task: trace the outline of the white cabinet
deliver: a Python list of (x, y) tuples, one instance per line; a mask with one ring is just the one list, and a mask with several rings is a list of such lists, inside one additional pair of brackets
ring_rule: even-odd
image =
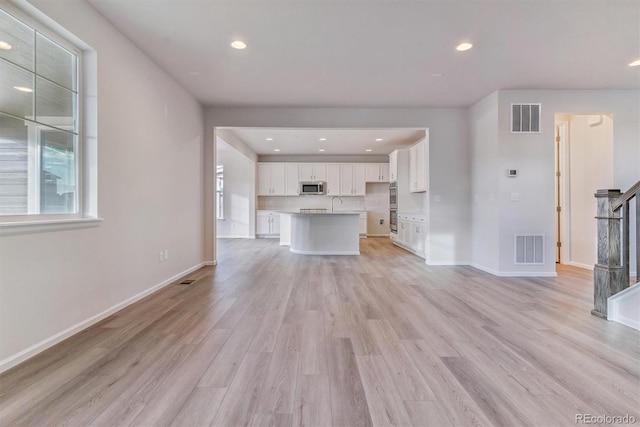
[(423, 192), (427, 191), (428, 165), (428, 143), (426, 139), (419, 142), (410, 148), (409, 153), (409, 190), (412, 192)]
[(340, 193), (344, 196), (364, 196), (366, 191), (365, 174), (365, 164), (341, 164), (340, 167)]
[(296, 163), (286, 163), (285, 166), (285, 195), (290, 196), (299, 196), (299, 177), (298, 179), (299, 172), (299, 165)]
[(327, 181), (327, 165), (323, 163), (298, 163), (299, 169), (299, 181)]
[(257, 211), (256, 226), (256, 234), (260, 236), (268, 236), (275, 237), (279, 236), (280, 232), (280, 214), (276, 212), (268, 211)]
[(398, 179), (398, 152), (399, 151), (395, 150), (389, 154), (389, 172), (388, 174), (389, 178), (389, 182), (396, 182)]
[(361, 237), (366, 237), (367, 235), (367, 214), (366, 212), (362, 212), (359, 216), (359, 233)]
[(332, 196), (337, 196), (341, 195), (340, 164), (335, 163), (333, 164), (327, 164), (326, 166), (327, 176), (326, 174), (327, 190), (327, 195)]
[(397, 238), (393, 239), (394, 243), (410, 251), (423, 258), (426, 258), (427, 225), (427, 216), (423, 214), (406, 214), (398, 213), (398, 229)]
[(372, 163), (365, 165), (365, 169), (366, 182), (389, 182), (389, 163)]
[(285, 164), (281, 163), (258, 163), (258, 196), (280, 196), (285, 195)]

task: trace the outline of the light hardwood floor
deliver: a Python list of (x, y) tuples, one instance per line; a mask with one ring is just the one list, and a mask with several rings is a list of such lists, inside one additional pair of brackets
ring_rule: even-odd
[(361, 241), (361, 257), (308, 256), (291, 254), (274, 240), (220, 240), (219, 265), (189, 275), (195, 282), (189, 285), (173, 284), (0, 376), (0, 426), (88, 425), (345, 426), (574, 426), (576, 414), (633, 415), (640, 424), (640, 334), (630, 328), (592, 316), (592, 277), (589, 271), (563, 267), (557, 279), (498, 278), (468, 267), (432, 267), (380, 237)]

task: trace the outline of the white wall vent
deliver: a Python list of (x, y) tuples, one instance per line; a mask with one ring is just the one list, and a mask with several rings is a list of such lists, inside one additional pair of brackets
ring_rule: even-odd
[(515, 235), (515, 264), (544, 264), (544, 235)]
[(541, 104), (519, 104), (511, 103), (511, 133), (540, 133), (540, 122)]

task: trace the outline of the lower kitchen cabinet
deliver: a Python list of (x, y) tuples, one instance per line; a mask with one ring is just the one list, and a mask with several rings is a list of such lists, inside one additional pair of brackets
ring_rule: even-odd
[(359, 233), (361, 238), (366, 237), (367, 235), (367, 212), (362, 212), (364, 213), (360, 213), (359, 220)]
[(280, 233), (280, 215), (278, 212), (268, 211), (263, 211), (259, 210), (261, 211), (257, 211), (256, 224), (256, 235), (262, 237), (279, 237)]
[(427, 217), (423, 214), (405, 214), (398, 213), (398, 229), (397, 238), (392, 239), (395, 244), (414, 253), (422, 258), (426, 258)]

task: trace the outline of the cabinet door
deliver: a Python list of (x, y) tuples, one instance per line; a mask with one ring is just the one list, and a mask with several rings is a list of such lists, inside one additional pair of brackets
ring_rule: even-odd
[(256, 234), (259, 235), (266, 235), (270, 234), (270, 216), (267, 214), (259, 214), (257, 215), (256, 224)]
[(390, 166), (389, 163), (383, 163), (381, 164), (380, 165), (380, 178), (381, 176), (380, 182), (388, 182), (390, 181), (389, 174), (390, 170)]
[(397, 151), (393, 151), (393, 152), (389, 154), (389, 182), (396, 182), (398, 178), (398, 153)]
[(266, 196), (271, 195), (271, 164), (258, 164), (258, 196)]
[(341, 173), (339, 164), (327, 164), (326, 166), (327, 174), (326, 178), (327, 186), (327, 195), (331, 196), (335, 196), (340, 195), (341, 187)]
[(270, 230), (270, 234), (273, 235), (279, 235), (280, 233), (280, 215), (276, 213), (277, 214), (272, 214), (269, 216), (271, 225)]
[(285, 195), (285, 165), (282, 163), (275, 163), (271, 165), (271, 181), (272, 195)]
[(410, 226), (408, 221), (402, 220), (398, 220), (398, 239), (399, 243), (401, 243), (407, 246), (410, 246)]
[(380, 165), (378, 164), (375, 163), (371, 164), (366, 164), (365, 167), (365, 172), (366, 182), (380, 182)]
[(426, 191), (427, 181), (427, 166), (426, 145), (424, 141), (423, 141), (417, 145), (416, 150), (416, 191)]
[(413, 223), (412, 221), (410, 229), (410, 240), (411, 238), (410, 247), (415, 253), (420, 255), (424, 255), (425, 241), (424, 225), (419, 223)]
[(327, 179), (327, 171), (326, 164), (320, 163), (316, 163), (314, 164), (313, 165), (313, 177), (314, 181), (326, 181)]
[(287, 163), (285, 166), (285, 195), (290, 196), (297, 196), (299, 191), (299, 168), (297, 163)]
[(365, 164), (353, 164), (353, 191), (354, 189), (353, 195), (364, 196), (366, 191), (365, 170)]
[(299, 165), (298, 163), (299, 169), (299, 181), (313, 181), (313, 164), (309, 163), (300, 163)]
[(417, 147), (417, 146), (415, 145), (409, 149), (409, 190), (414, 193), (417, 189)]
[(341, 164), (340, 167), (341, 182), (340, 187), (340, 194), (342, 195), (349, 196), (353, 195), (353, 164)]
[(362, 235), (366, 236), (367, 234), (367, 215), (366, 213), (362, 213), (359, 217), (359, 231), (360, 235)]

